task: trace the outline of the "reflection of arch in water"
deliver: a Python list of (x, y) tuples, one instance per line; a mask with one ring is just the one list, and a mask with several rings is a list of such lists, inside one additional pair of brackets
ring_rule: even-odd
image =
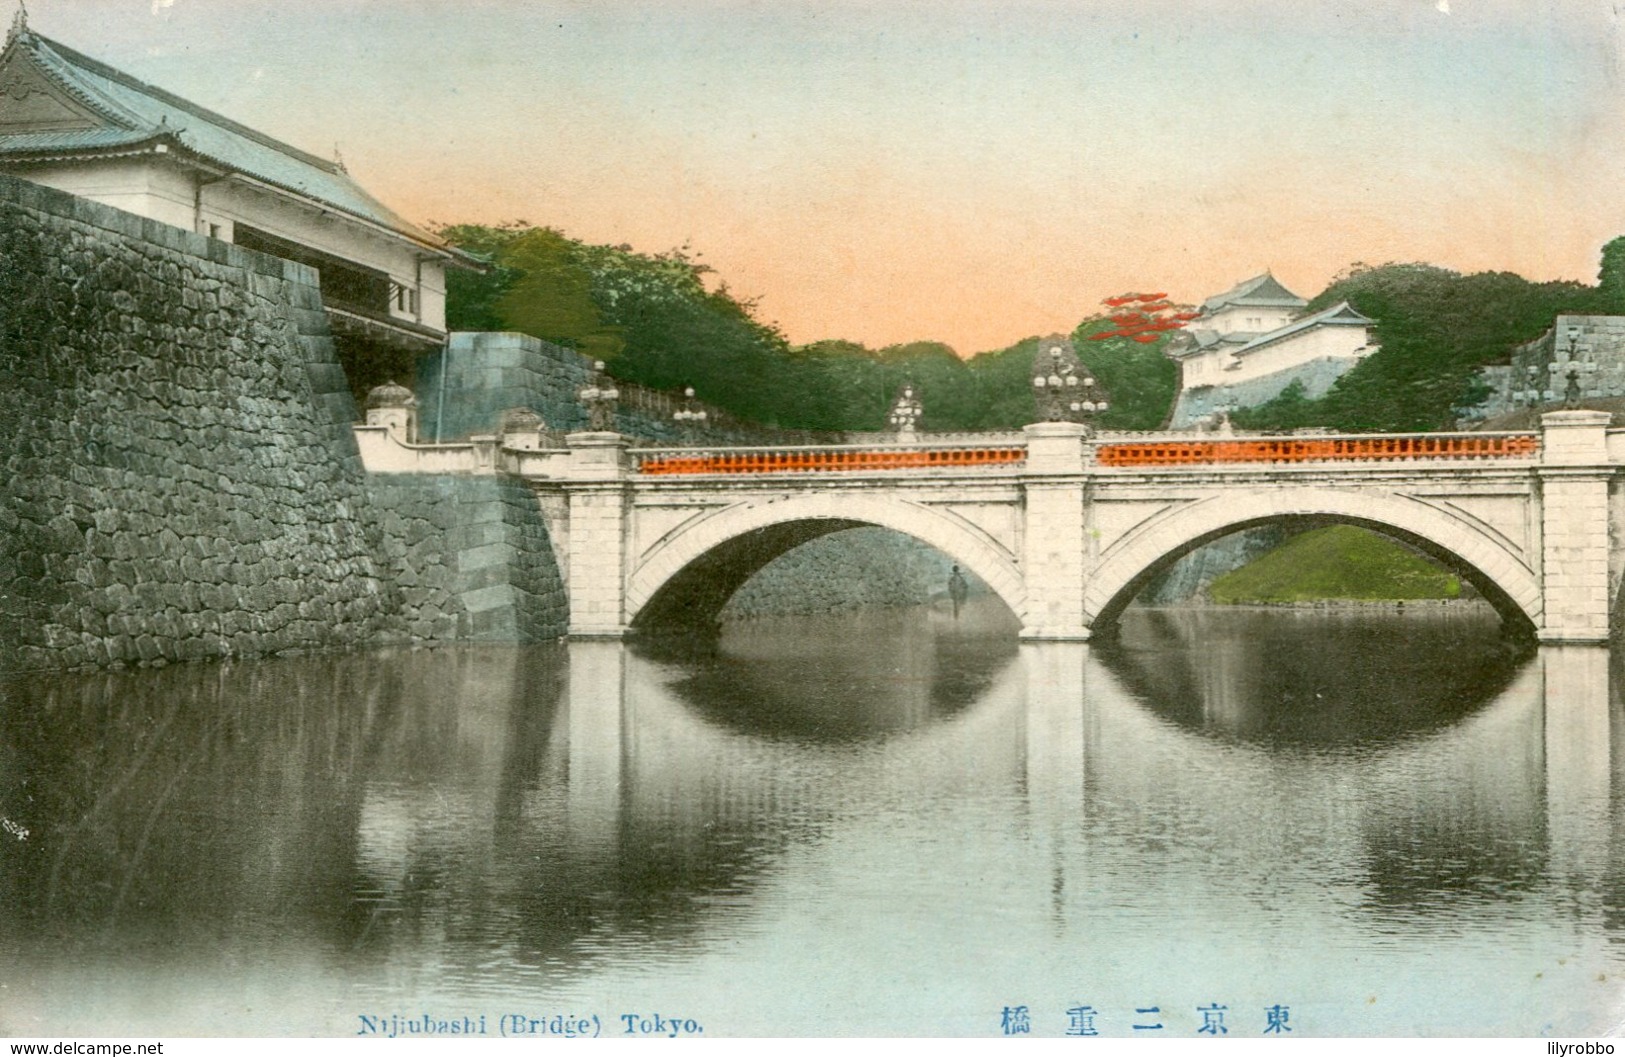
[[(1515, 893), (1539, 882), (1549, 860), (1544, 819), (1555, 776), (1549, 754), (1542, 754), (1541, 665), (1524, 662), (1502, 686), (1451, 725), (1427, 727), (1385, 744), (1267, 743), (1212, 735), (1199, 724), (1151, 706), (1114, 660), (1089, 672), (1087, 769), (1091, 792), (1084, 809), (1104, 823), (1091, 831), (1132, 835), (1141, 830), (1190, 833), (1184, 842), (1211, 856), (1214, 875), (1251, 876), (1272, 855), (1271, 892), (1303, 891), (1339, 874), (1359, 914), (1402, 918), (1411, 929), (1432, 921), (1459, 931), (1461, 907), (1469, 907), (1476, 926), (1518, 915)], [(1199, 640), (1191, 644), (1193, 664), (1224, 668), (1225, 658), (1207, 658)], [(1316, 833), (1315, 853), (1307, 854), (1289, 843), (1300, 833)], [(1123, 851), (1102, 845), (1096, 853), (1107, 862)], [(1201, 835), (1223, 835), (1209, 848), (1195, 842)], [(1242, 888), (1243, 899), (1256, 899), (1251, 887)], [(1270, 664), (1267, 648), (1255, 663)]]
[(1425, 608), (1407, 613), (1384, 609), (1308, 610), (1235, 607), (1176, 607), (1133, 610), (1122, 618), (1121, 633), (1095, 645), (1100, 661), (1153, 713), (1182, 727), (1236, 741), (1315, 750), (1392, 745), (1459, 724), (1500, 696), (1534, 651), (1531, 643), (1498, 635), (1492, 615), (1480, 609)]
[(1085, 623), (1096, 629), (1112, 625), (1142, 587), (1186, 554), (1214, 540), (1246, 528), (1275, 522), (1309, 526), (1341, 522), (1372, 529), (1418, 548), (1472, 584), (1494, 606), (1509, 626), (1530, 632), (1542, 625), (1543, 603), (1539, 580), (1527, 564), (1489, 529), (1448, 514), (1421, 499), (1334, 489), (1305, 488), (1265, 491), (1239, 496), (1219, 496), (1176, 508), (1141, 527), (1104, 553), (1085, 589)]
[(767, 563), (804, 542), (841, 530), (870, 525), (890, 529), (932, 546), (979, 577), (1019, 618), (1025, 612), (1026, 600), (1022, 578), (1008, 552), (982, 530), (961, 519), (906, 500), (815, 494), (762, 502), (748, 502), (729, 507), (685, 527), (650, 551), (629, 578), (626, 594), (627, 623), (642, 627), (705, 624), (713, 620), (732, 594)]
[(914, 610), (877, 608), (834, 615), (763, 619), (729, 624), (703, 647), (691, 637), (648, 637), (632, 647), (639, 656), (672, 662), (677, 673), (665, 689), (698, 715), (738, 734), (821, 745), (884, 740), (951, 717), (982, 699), (1018, 650), (1012, 621), (993, 598), (982, 598), (957, 621), (944, 612), (924, 618)]
[[(788, 827), (811, 831), (851, 810), (853, 788), (866, 789), (875, 799), (862, 801), (872, 808), (939, 797), (957, 797), (976, 785), (1001, 793), (1025, 787), (1026, 730), (1036, 706), (1029, 700), (1027, 672), (1014, 645), (1009, 651), (981, 659), (983, 693), (971, 706), (923, 718), (914, 726), (877, 739), (816, 738), (773, 735), (745, 727), (714, 710), (697, 707), (685, 681), (670, 660), (652, 662), (629, 650), (624, 670), (625, 690), (619, 724), (623, 739), (614, 757), (601, 764), (622, 776), (615, 788), (601, 787), (606, 807), (619, 820), (613, 834), (624, 842), (628, 832), (664, 833), (669, 841), (681, 836), (699, 839), (710, 832), (744, 825), (763, 834), (779, 834)], [(612, 749), (606, 740), (587, 732), (607, 758)], [(634, 841), (641, 855), (650, 853), (646, 844)], [(1069, 713), (1078, 715), (1075, 697)], [(584, 685), (581, 696), (595, 693)], [(735, 679), (740, 666), (729, 666)]]

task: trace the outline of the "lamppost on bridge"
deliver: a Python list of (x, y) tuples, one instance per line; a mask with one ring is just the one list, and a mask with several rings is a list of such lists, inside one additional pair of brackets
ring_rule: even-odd
[(917, 425), (923, 414), (923, 405), (912, 382), (905, 382), (894, 401), (888, 414), (887, 425), (900, 441), (909, 442), (917, 439)]
[(1093, 414), (1106, 411), (1109, 405), (1103, 390), (1080, 363), (1071, 341), (1060, 335), (1052, 335), (1041, 342), (1033, 362), (1032, 384), (1039, 417), (1045, 421), (1085, 423)]
[(600, 360), (594, 362), (594, 374), (588, 385), (578, 392), (579, 400), (587, 407), (589, 415), (589, 430), (596, 432), (610, 432), (614, 430), (614, 414), (619, 395), (612, 379), (607, 375), (604, 362)]
[(684, 402), (682, 406), (672, 412), (672, 419), (677, 425), (683, 444), (689, 446), (697, 445), (700, 432), (704, 428), (709, 416), (707, 411), (698, 405), (695, 395), (695, 390), (690, 386), (683, 390)]

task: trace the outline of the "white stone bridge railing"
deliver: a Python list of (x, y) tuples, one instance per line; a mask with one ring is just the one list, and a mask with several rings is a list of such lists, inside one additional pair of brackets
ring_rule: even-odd
[(641, 476), (690, 475), (729, 475), (767, 473), (833, 473), (1017, 468), (1027, 459), (1026, 435), (1019, 433), (971, 433), (919, 438), (913, 441), (809, 446), (736, 447), (668, 447), (632, 449), (629, 454), (634, 472)]
[(468, 441), (432, 444), (406, 441), (401, 429), (393, 425), (355, 425), (353, 430), (365, 468), (372, 473), (444, 475), (489, 475), (504, 473), (528, 477), (562, 477), (572, 449), (566, 442), (541, 446), (552, 439), (543, 434), (528, 433), (524, 442), (514, 443), (513, 438), (493, 435), (471, 437)]
[(1228, 435), (1158, 434), (1118, 434), (1099, 437), (1090, 442), (1093, 465), (1113, 469), (1203, 468), (1252, 464), (1276, 467), (1296, 464), (1412, 462), (1425, 461), (1482, 461), (1535, 463), (1541, 458), (1541, 436), (1534, 432), (1485, 433)]
[[(571, 478), (572, 451), (612, 446), (624, 451), (625, 469), (637, 477), (776, 474), (909, 473), (1031, 470), (1032, 440), (1043, 434), (1050, 455), (1070, 444), (1080, 467), (1091, 471), (1161, 472), (1182, 470), (1209, 471), (1217, 467), (1442, 462), (1492, 462), (1498, 464), (1532, 464), (1542, 461), (1542, 434), (1534, 432), (1392, 434), (1271, 434), (1111, 433), (1086, 438), (1070, 432), (1050, 439), (1045, 423), (1021, 431), (919, 435), (914, 439), (823, 445), (630, 447), (627, 439), (611, 434), (577, 434), (562, 438), (481, 436), (462, 443), (424, 444), (406, 442), (400, 431), (380, 425), (354, 427), (365, 466), (372, 472), (435, 474), (512, 474), (532, 479)], [(1609, 432), (1607, 460), (1625, 463), (1625, 430)]]

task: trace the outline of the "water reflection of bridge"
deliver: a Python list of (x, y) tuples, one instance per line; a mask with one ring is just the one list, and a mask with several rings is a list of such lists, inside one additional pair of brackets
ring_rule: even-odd
[[(385, 888), (432, 860), (449, 864), (498, 837), (481, 855), (500, 857), (540, 840), (586, 865), (609, 868), (663, 848), (686, 855), (721, 834), (774, 844), (928, 803), (983, 801), (1007, 806), (1023, 827), (1053, 826), (1058, 841), (1135, 839), (1189, 822), (1210, 833), (1292, 833), (1300, 815), (1356, 811), (1340, 829), (1348, 845), (1324, 853), (1342, 864), (1383, 857), (1370, 847), (1396, 834), (1451, 830), (1545, 832), (1549, 868), (1558, 874), (1596, 878), (1607, 847), (1613, 764), (1621, 734), (1609, 697), (1609, 655), (1591, 648), (1546, 647), (1452, 723), (1431, 723), (1390, 743), (1255, 744), (1227, 716), (1223, 680), (1202, 680), (1205, 720), (1187, 722), (1127, 687), (1125, 670), (1085, 644), (1029, 644), (989, 665), (991, 675), (975, 703), (945, 709), (933, 696), (934, 659), (924, 656), (884, 690), (896, 699), (874, 707), (924, 718), (908, 729), (862, 738), (773, 737), (745, 729), (686, 697), (669, 664), (641, 657), (618, 643), (583, 642), (539, 660), (534, 650), (322, 659), (320, 677), (283, 685), (301, 662), (143, 674), (170, 686), (140, 722), (170, 739), (162, 750), (148, 737), (121, 744), (91, 737), (12, 738), (11, 745), (61, 744), (55, 761), (13, 759), (8, 774), (65, 775), (53, 793), (82, 805), (73, 814), (95, 822), (96, 847), (124, 829), (165, 832), (164, 815), (208, 809), (219, 817), (203, 835), (230, 836), (230, 848), (184, 858), (210, 865), (221, 891), (233, 891), (231, 860), (271, 855), (286, 867), (298, 859), (279, 851), (328, 839), (339, 849), (356, 840), (356, 864)], [(142, 711), (120, 675), (58, 680), (39, 704), (53, 716)], [(232, 708), (191, 731), (174, 729), (176, 711), (216, 710), (204, 697), (249, 698), (268, 692), (313, 702), (269, 725)], [(59, 885), (87, 886), (77, 872), (98, 862), (69, 829), (60, 833)], [(94, 888), (137, 893), (149, 883), (114, 856), (103, 865), (121, 876)], [(268, 820), (250, 815), (260, 798), (286, 805)], [(150, 872), (152, 883), (192, 867), (178, 861)], [(28, 889), (54, 901), (65, 895), (38, 877)], [(1302, 782), (1291, 796), (1237, 796)], [(359, 829), (320, 837), (328, 822)], [(94, 753), (94, 769), (73, 761)], [(1258, 817), (1259, 803), (1280, 815)]]
[[(1603, 933), (1621, 918), (1612, 782), (1620, 726), (1610, 703), (1608, 654), (1584, 647), (1545, 647), (1465, 704), (1453, 722), (1427, 723), (1386, 741), (1265, 743), (1251, 737), (1231, 684), (1200, 676), (1186, 681), (1203, 695), (1192, 720), (1095, 645), (1031, 642), (987, 656), (982, 692), (970, 703), (942, 700), (942, 656), (919, 642), (900, 648), (897, 680), (865, 686), (885, 713), (918, 719), (862, 737), (782, 736), (743, 723), (701, 701), (694, 672), (727, 661), (651, 658), (619, 643), (318, 658), (53, 680), (9, 687), (6, 778), (25, 774), (70, 825), (34, 827), (48, 836), (4, 876), (13, 914), (4, 929), (90, 929), (118, 943), (158, 921), (214, 951), (225, 923), (266, 918), (282, 923), (271, 947), (338, 942), (411, 976), (425, 943), (567, 975), (615, 956), (616, 944), (638, 936), (640, 959), (668, 947), (685, 949), (727, 921), (786, 912), (807, 884), (857, 904), (901, 898), (872, 886), (892, 882), (901, 863), (910, 888), (896, 919), (868, 920), (857, 944), (900, 974), (919, 956), (923, 923), (952, 920), (957, 946), (987, 965), (944, 966), (942, 972), (979, 979), (979, 969), (1020, 976), (1022, 939), (1038, 944), (1034, 929), (1063, 937), (1083, 962), (1133, 949), (1152, 973), (1186, 956), (1128, 932), (1163, 914), (1171, 934), (1217, 922), (1205, 941), (1223, 946), (1223, 922), (1253, 920), (1276, 903), (1319, 906), (1321, 939), (1396, 925), (1449, 937), (1470, 917), (1480, 928), (1521, 927), (1519, 899), (1571, 893), (1576, 913)], [(824, 940), (806, 936), (806, 951), (772, 955), (812, 975)], [(1267, 952), (1234, 949), (1232, 967), (1243, 978)], [(269, 695), (294, 704), (280, 713), (243, 704)], [(251, 929), (243, 954), (270, 949)], [(867, 876), (877, 863), (893, 864), (885, 882)], [(976, 900), (1000, 891), (998, 915)], [(146, 733), (109, 736), (109, 721)]]
[[(1548, 867), (1557, 874), (1596, 878), (1608, 839), (1612, 762), (1607, 653), (1579, 647), (1545, 647), (1487, 704), (1453, 725), (1368, 751), (1345, 745), (1347, 765), (1328, 778), (1324, 751), (1300, 745), (1299, 754), (1211, 736), (1152, 713), (1088, 647), (1060, 644), (1025, 645), (973, 710), (851, 754), (843, 771), (850, 785), (832, 789), (824, 766), (809, 766), (806, 744), (761, 739), (721, 729), (668, 690), (660, 672), (611, 644), (581, 643), (570, 648), (586, 677), (572, 680), (558, 730), (569, 739), (569, 803), (563, 822), (583, 846), (600, 846), (607, 832), (697, 835), (714, 827), (772, 829), (908, 810), (909, 804), (961, 797), (1015, 798), (1025, 826), (1053, 829), (1055, 840), (1140, 839), (1189, 827), (1213, 836), (1214, 870), (1247, 870), (1254, 835), (1321, 827), (1354, 804), (1369, 805), (1342, 830), (1347, 845), (1322, 849), (1325, 859), (1345, 864), (1382, 861), (1381, 845), (1443, 830), (1548, 834)], [(1238, 795), (1239, 788), (1260, 792), (1300, 782), (1305, 786), (1290, 797)], [(907, 770), (892, 766), (899, 753), (911, 758)], [(927, 688), (909, 685), (898, 693), (924, 694)], [(1261, 802), (1279, 813), (1260, 817)]]

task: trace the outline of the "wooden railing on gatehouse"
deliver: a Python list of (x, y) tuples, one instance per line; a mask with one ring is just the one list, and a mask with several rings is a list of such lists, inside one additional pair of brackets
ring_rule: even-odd
[(835, 473), (1013, 467), (1025, 461), (1026, 447), (1018, 443), (991, 444), (926, 446), (793, 447), (775, 448), (642, 449), (631, 452), (639, 475), (729, 475), (779, 473)]
[(1366, 462), (1433, 460), (1478, 460), (1534, 457), (1540, 451), (1540, 437), (1533, 433), (1476, 433), (1468, 434), (1352, 435), (1197, 439), (1171, 438), (1145, 441), (1099, 443), (1095, 450), (1095, 461), (1099, 466), (1128, 468), (1194, 466), (1255, 463)]

